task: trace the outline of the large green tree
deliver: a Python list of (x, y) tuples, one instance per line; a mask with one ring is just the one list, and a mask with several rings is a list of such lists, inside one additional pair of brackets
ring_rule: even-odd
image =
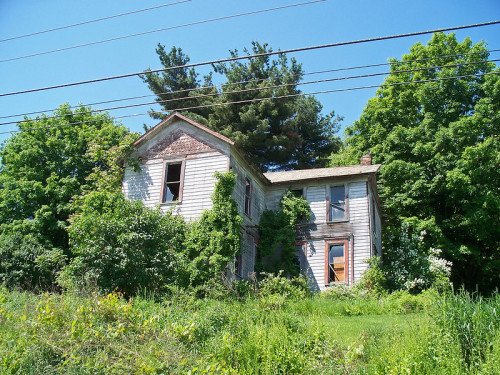
[(401, 60), (392, 59), (391, 72), (374, 98), (370, 99), (359, 120), (346, 129), (346, 144), (342, 155), (333, 157), (334, 163), (349, 163), (371, 150), (375, 162), (383, 164), (380, 177), (388, 230), (398, 230), (403, 219), (408, 217), (414, 231), (426, 230), (425, 240), (429, 246), (441, 247), (446, 258), (453, 262), (452, 277), (455, 282), (474, 289), (477, 285), (485, 291), (500, 284), (500, 71), (488, 59), (488, 53), (484, 41), (474, 45), (468, 37), (460, 43), (453, 34), (438, 33), (425, 45), (417, 42)]
[[(260, 56), (213, 65), (214, 72), (226, 80), (218, 90), (212, 84), (212, 72), (201, 83), (194, 69), (183, 67), (159, 73), (145, 73), (142, 78), (157, 96), (157, 100), (168, 114), (172, 109), (189, 108), (182, 112), (235, 141), (262, 170), (279, 169), (298, 169), (324, 166), (330, 153), (338, 150), (340, 142), (336, 135), (340, 118), (333, 113), (322, 115), (322, 107), (318, 100), (312, 96), (302, 96), (298, 85), (302, 79), (303, 73), (301, 65), (293, 58), (289, 60), (285, 54), (270, 56), (265, 54), (273, 50), (267, 45), (253, 42), (251, 50), (243, 49), (245, 56), (264, 54)], [(163, 66), (167, 68), (189, 64), (189, 57), (184, 54), (180, 48), (173, 47), (168, 54), (163, 46), (159, 45), (156, 51)], [(152, 116), (161, 119), (165, 114), (152, 111)], [(239, 57), (238, 50), (230, 51), (230, 57)], [(235, 103), (229, 105), (223, 103)]]
[[(62, 105), (52, 117), (42, 116), (19, 123), (20, 132), (7, 139), (0, 148), (0, 247), (5, 245), (1, 255), (8, 258), (15, 255), (21, 260), (24, 249), (28, 249), (34, 242), (38, 243), (37, 252), (43, 255), (41, 248), (46, 249), (48, 254), (54, 254), (60, 264), (60, 254), (70, 255), (67, 230), (68, 219), (76, 211), (75, 198), (88, 191), (99, 189), (120, 189), (120, 169), (116, 164), (116, 159), (126, 152), (134, 138), (125, 127), (115, 124), (107, 114), (95, 114), (90, 112), (90, 108), (82, 107), (72, 110), (66, 105)], [(26, 244), (15, 236), (27, 236), (29, 233), (31, 243)], [(5, 271), (1, 263), (0, 275)]]

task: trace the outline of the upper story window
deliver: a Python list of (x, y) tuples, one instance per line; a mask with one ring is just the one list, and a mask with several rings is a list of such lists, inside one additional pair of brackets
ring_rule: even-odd
[(249, 178), (245, 178), (245, 192), (244, 211), (249, 217), (251, 214), (251, 209), (252, 195), (253, 191), (252, 182)]
[(161, 194), (161, 203), (173, 202), (182, 200), (182, 193), (183, 173), (184, 161), (178, 161), (180, 162), (165, 163), (163, 182), (163, 186)]
[(329, 216), (328, 221), (342, 220), (346, 220), (348, 216), (347, 215), (347, 205), (346, 192), (345, 185), (338, 186), (334, 186), (330, 187), (329, 208), (329, 213), (328, 211)]

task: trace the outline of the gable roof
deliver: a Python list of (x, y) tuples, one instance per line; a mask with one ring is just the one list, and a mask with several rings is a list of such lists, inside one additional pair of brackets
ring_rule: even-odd
[(200, 124), (177, 112), (175, 112), (167, 117), (136, 140), (133, 144), (136, 147), (140, 146), (155, 135), (162, 129), (170, 125), (176, 120), (182, 120), (203, 131), (210, 134), (215, 137), (227, 143), (232, 146), (234, 146), (234, 142), (230, 139)]
[(379, 169), (381, 165), (377, 164), (375, 165), (359, 165), (339, 167), (322, 168), (298, 170), (278, 172), (272, 172), (264, 173), (264, 176), (273, 184), (279, 184), (300, 181), (324, 179), (335, 177), (341, 177), (376, 173)]
[(239, 156), (243, 158), (254, 171), (259, 179), (266, 185), (277, 184), (282, 184), (303, 181), (325, 179), (336, 177), (343, 177), (368, 174), (376, 174), (381, 165), (358, 165), (339, 167), (321, 168), (265, 173), (260, 172), (244, 152), (230, 139), (220, 134), (177, 112), (174, 112), (136, 140), (133, 144), (137, 148), (152, 138), (164, 128), (169, 126), (176, 120), (184, 121), (197, 128), (215, 137), (231, 146), (233, 150), (235, 150)]

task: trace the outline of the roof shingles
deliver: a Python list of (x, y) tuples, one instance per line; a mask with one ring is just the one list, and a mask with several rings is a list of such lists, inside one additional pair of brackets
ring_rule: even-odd
[(341, 167), (321, 168), (300, 170), (277, 172), (272, 172), (264, 173), (264, 176), (273, 184), (288, 183), (298, 181), (321, 179), (336, 177), (340, 177), (375, 173), (380, 169), (380, 163), (375, 165), (358, 165)]

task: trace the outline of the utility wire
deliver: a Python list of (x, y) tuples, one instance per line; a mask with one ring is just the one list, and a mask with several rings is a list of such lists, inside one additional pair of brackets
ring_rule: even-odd
[[(475, 52), (455, 54), (446, 55), (401, 61), (391, 61), (387, 63), (382, 63), (359, 66), (338, 68), (312, 72), (308, 72), (292, 75), (294, 77), (328, 73), (351, 70), (370, 68), (374, 67), (389, 66), (414, 62), (433, 60), (452, 57), (474, 55), (500, 51), (500, 49), (493, 49), (480, 52)], [(160, 94), (151, 94), (97, 102), (68, 107), (68, 109), (105, 104), (138, 99), (176, 93), (195, 91), (197, 90), (215, 88), (223, 86), (229, 86), (247, 83), (260, 82), (267, 79), (252, 79), (229, 83), (207, 86), (199, 88), (186, 89), (173, 91)], [(39, 114), (56, 111), (57, 108), (11, 115), (0, 116), (1, 119)], [(489, 62), (496, 61), (498, 60), (488, 60), (480, 62)], [(430, 67), (425, 69), (431, 69), (436, 67)]]
[(68, 25), (45, 30), (35, 32), (17, 36), (0, 39), (0, 43), (13, 40), (29, 37), (42, 34), (61, 30), (93, 23), (111, 19), (138, 13), (157, 9), (170, 6), (188, 2), (193, 0), (182, 0), (175, 2), (152, 7), (142, 9), (109, 16), (104, 17), (86, 21), (84, 21), (73, 24)]
[(363, 39), (312, 46), (278, 51), (274, 51), (244, 56), (239, 56), (228, 58), (196, 63), (187, 64), (178, 66), (146, 71), (131, 73), (88, 80), (45, 87), (0, 94), (0, 97), (16, 95), (73, 86), (131, 77), (136, 76), (167, 71), (182, 68), (188, 68), (205, 65), (219, 64), (226, 62), (231, 62), (246, 59), (282, 54), (294, 53), (327, 48), (386, 40), (415, 36), (429, 34), (438, 32), (442, 32), (494, 25), (500, 23), (500, 21), (494, 21), (476, 24), (461, 26), (438, 29), (410, 33), (393, 35), (380, 37)]
[(288, 5), (261, 10), (242, 13), (199, 21), (158, 29), (132, 34), (87, 43), (68, 47), (21, 56), (0, 60), (0, 63), (23, 59), (70, 50), (94, 45), (130, 38), (175, 29), (202, 24), (218, 21), (239, 17), (256, 14), (273, 11), (316, 3), (325, 1), (327, 0), (313, 0), (307, 2)]
[[(216, 92), (191, 96), (181, 97), (150, 102), (126, 105), (100, 109), (92, 109), (87, 111), (79, 112), (79, 114), (83, 114), (103, 112), (157, 104), (162, 104), (179, 101), (196, 99), (243, 93), (271, 89), (276, 89), (293, 86), (316, 84), (353, 79), (366, 78), (388, 75), (423, 71), (427, 70), (459, 67), (500, 61), (500, 59), (493, 59), (485, 61), (461, 63), (402, 70), (391, 72), (385, 72), (333, 78), (302, 82), (297, 82), (260, 87), (255, 87), (231, 91)], [(208, 86), (200, 88), (173, 91), (160, 95), (168, 95), (176, 93), (215, 88), (218, 86), (227, 86), (225, 84), (221, 85)], [(31, 120), (22, 120), (20, 121), (13, 121), (0, 123), (0, 126), (23, 123), (33, 121)], [(50, 119), (64, 117), (67, 115), (57, 115), (53, 116), (47, 116), (43, 119)], [(239, 84), (242, 82), (237, 82), (229, 85)], [(267, 79), (263, 79), (259, 81), (264, 81)]]
[[(299, 93), (270, 97), (249, 99), (231, 102), (215, 103), (203, 105), (164, 110), (155, 111), (152, 113), (162, 113), (175, 112), (220, 106), (246, 103), (295, 97), (310, 95), (317, 95), (330, 93), (352, 91), (364, 89), (397, 86), (408, 84), (412, 84), (442, 81), (453, 79), (491, 75), (500, 75), (500, 73), (494, 72), (488, 73), (472, 74), (439, 78), (414, 81), (396, 82), (395, 83), (347, 88), (340, 89), (326, 90), (307, 93)], [(0, 135), (5, 134), (18, 133), (24, 131), (40, 130), (87, 123), (98, 121), (94, 119), (92, 120), (47, 126), (20, 130), (16, 130), (0, 132)], [(111, 120), (149, 115), (152, 112), (150, 112), (135, 114), (110, 117)], [(77, 115), (80, 113), (76, 113), (73, 115)]]

